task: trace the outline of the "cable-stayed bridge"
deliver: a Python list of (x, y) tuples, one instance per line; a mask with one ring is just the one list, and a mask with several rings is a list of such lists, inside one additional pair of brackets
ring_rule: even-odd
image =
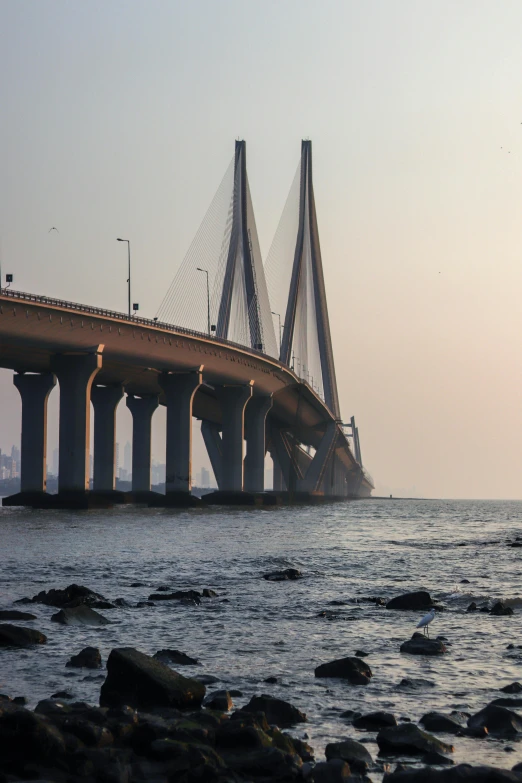
[[(198, 418), (219, 489), (206, 502), (274, 503), (280, 500), (359, 497), (369, 495), (374, 484), (362, 465), (358, 432), (353, 416), (347, 431), (340, 412), (313, 187), (311, 141), (302, 141), (301, 161), (264, 269), (262, 261), (247, 173), (245, 141), (238, 141), (229, 167), (190, 248), (162, 302), (154, 321), (5, 289), (0, 290), (0, 366), (15, 370), (14, 382), (22, 399), (21, 492), (3, 503), (39, 506), (77, 506), (114, 502), (147, 502), (160, 505), (182, 505), (197, 502), (191, 495), (192, 417)], [(124, 395), (133, 420), (132, 493), (115, 492), (115, 412)], [(59, 440), (59, 491), (57, 497), (46, 494), (47, 400), (58, 380), (60, 391)], [(166, 407), (166, 495), (151, 493), (151, 420), (159, 403)], [(89, 434), (91, 403), (94, 411), (94, 480), (89, 492)], [(265, 457), (269, 452), (274, 466), (273, 492), (264, 492)]]

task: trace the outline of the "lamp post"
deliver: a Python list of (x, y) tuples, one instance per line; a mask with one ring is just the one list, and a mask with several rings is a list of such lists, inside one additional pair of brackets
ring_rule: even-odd
[(197, 270), (202, 272), (206, 274), (207, 301), (207, 318), (208, 336), (210, 337), (211, 332), (210, 325), (210, 308), (209, 285), (209, 274), (207, 270), (198, 267)]
[(128, 287), (128, 315), (131, 319), (131, 273), (130, 250), (130, 240), (120, 238), (116, 238), (118, 242), (127, 242), (128, 246), (128, 281), (127, 279)]
[(271, 312), (272, 315), (276, 315), (278, 317), (279, 325), (279, 345), (280, 353), (281, 353), (282, 333), (281, 321), (281, 317), (279, 313), (272, 311)]

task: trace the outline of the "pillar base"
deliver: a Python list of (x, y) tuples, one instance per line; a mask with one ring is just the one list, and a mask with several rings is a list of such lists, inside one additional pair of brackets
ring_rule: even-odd
[(129, 492), (125, 492), (126, 502), (131, 504), (146, 505), (151, 505), (157, 500), (164, 498), (164, 494), (148, 490), (133, 490)]
[(149, 504), (150, 507), (182, 508), (202, 506), (202, 502), (200, 498), (191, 494), (190, 492), (180, 491), (172, 491), (167, 493), (164, 495), (160, 495), (152, 500)]
[(241, 491), (236, 492), (232, 491), (222, 491), (218, 490), (202, 496), (203, 504), (214, 505), (249, 506), (271, 506), (279, 504), (277, 495), (269, 493), (257, 493)]
[(115, 501), (102, 493), (75, 491), (63, 491), (56, 494), (49, 494), (42, 492), (22, 492), (3, 498), (2, 505), (7, 506), (25, 506), (37, 509), (59, 509), (84, 510), (98, 508), (112, 508)]

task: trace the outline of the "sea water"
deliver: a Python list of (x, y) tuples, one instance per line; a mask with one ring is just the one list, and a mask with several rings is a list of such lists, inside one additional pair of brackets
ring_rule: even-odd
[[(426, 712), (460, 710), (473, 713), (501, 695), (499, 688), (522, 677), (522, 598), (522, 549), (508, 546), (522, 533), (522, 502), (399, 500), (390, 499), (264, 509), (201, 508), (184, 511), (121, 507), (106, 511), (71, 512), (0, 509), (0, 609), (17, 608), (35, 613), (38, 619), (24, 624), (46, 633), (48, 644), (28, 649), (0, 648), (0, 692), (26, 696), (30, 707), (59, 690), (67, 690), (78, 700), (97, 703), (104, 672), (65, 668), (67, 660), (86, 646), (100, 647), (104, 663), (112, 647), (131, 646), (149, 654), (172, 647), (200, 660), (201, 665), (179, 668), (185, 676), (209, 674), (220, 679), (212, 688), (239, 689), (243, 695), (234, 700), (239, 708), (255, 694), (266, 693), (289, 701), (307, 714), (309, 723), (296, 726), (294, 736), (306, 736), (321, 761), (326, 743), (351, 737), (364, 742), (377, 763), (370, 775), (379, 781), (385, 760), (379, 760), (374, 733), (356, 731), (342, 712), (385, 710), (417, 722)], [(16, 599), (73, 583), (84, 585), (112, 600), (122, 597), (130, 606), (101, 611), (111, 622), (105, 627), (66, 627), (50, 621), (56, 609), (39, 604), (14, 606)], [(444, 606), (430, 627), (431, 636), (442, 635), (450, 642), (445, 656), (429, 657), (400, 654), (400, 643), (410, 638), (422, 613), (389, 610), (366, 599), (391, 597), (422, 588)], [(483, 740), (438, 735), (455, 746), (454, 761), (510, 767), (522, 759), (522, 744), (490, 738)], [(354, 654), (362, 649), (374, 675), (369, 686), (352, 686), (341, 680), (314, 678), (314, 670), (319, 664)], [(197, 605), (164, 600), (151, 607), (135, 607), (161, 585), (177, 590), (210, 588), (219, 594)], [(500, 617), (465, 610), (472, 601), (479, 604), (502, 599), (514, 609), (514, 616)], [(303, 579), (275, 583), (263, 579), (263, 574), (288, 567), (301, 569)], [(428, 681), (416, 688), (398, 687), (404, 678)], [(274, 675), (278, 684), (263, 682)]]

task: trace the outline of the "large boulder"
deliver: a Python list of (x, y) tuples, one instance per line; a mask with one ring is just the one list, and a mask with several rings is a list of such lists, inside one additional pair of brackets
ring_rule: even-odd
[(431, 639), (421, 633), (415, 632), (411, 638), (411, 639), (400, 645), (400, 652), (415, 655), (420, 655), (435, 656), (444, 654), (448, 649), (440, 639)]
[(262, 712), (264, 713), (269, 724), (275, 724), (282, 728), (286, 728), (307, 721), (306, 715), (298, 709), (286, 701), (266, 695), (252, 697), (249, 703), (242, 708), (241, 712), (255, 713)]
[(439, 712), (434, 711), (426, 714), (420, 719), (420, 722), (428, 732), (429, 731), (450, 733), (455, 735), (462, 732), (463, 726), (452, 717)]
[(52, 589), (48, 591), (42, 591), (30, 600), (34, 603), (40, 603), (59, 608), (84, 604), (92, 606), (101, 601), (106, 603), (106, 599), (100, 594), (96, 593), (88, 588), (80, 585), (72, 584), (63, 589)]
[[(331, 759), (330, 761), (317, 763), (313, 769), (313, 783), (344, 783), (348, 783), (355, 778), (351, 774), (350, 765), (342, 759)], [(357, 777), (357, 782), (361, 779)]]
[(466, 764), (462, 764), (449, 769), (437, 770), (427, 767), (406, 769), (402, 768), (384, 776), (383, 783), (520, 783), (522, 776), (513, 771), (483, 766), (473, 766)]
[(233, 701), (229, 691), (225, 690), (217, 690), (207, 696), (203, 705), (209, 709), (223, 712), (227, 712), (231, 710), (233, 706)]
[(171, 593), (167, 592), (162, 592), (154, 593), (149, 596), (149, 601), (157, 601), (176, 600), (187, 603), (192, 603), (201, 604), (201, 592), (194, 590), (188, 590), (184, 591), (180, 590)]
[(48, 638), (42, 633), (36, 630), (23, 627), (20, 627), (9, 624), (0, 624), (0, 647), (7, 646), (28, 647), (35, 644), (45, 644)]
[(102, 661), (100, 651), (98, 648), (92, 647), (86, 647), (80, 651), (77, 655), (71, 657), (71, 658), (66, 664), (67, 667), (97, 669), (102, 667)]
[(381, 752), (386, 754), (397, 755), (406, 755), (421, 756), (427, 753), (433, 752), (446, 753), (453, 752), (454, 748), (423, 731), (413, 724), (409, 723), (405, 723), (394, 727), (388, 727), (381, 730), (377, 736), (377, 743)]
[(16, 610), (0, 610), (0, 621), (13, 620), (25, 621), (32, 620), (36, 619), (36, 616), (30, 613), (20, 611)]
[(341, 678), (347, 680), (352, 684), (357, 685), (365, 685), (369, 683), (372, 676), (372, 672), (369, 666), (362, 659), (355, 657), (345, 657), (347, 658), (337, 659), (319, 666), (315, 670), (315, 677), (324, 678), (324, 677)]
[(205, 686), (200, 682), (191, 678), (186, 678), (174, 671), (164, 664), (132, 648), (117, 648), (112, 650), (107, 662), (108, 675), (101, 688), (99, 705), (113, 707), (128, 705), (136, 708), (167, 707), (187, 709), (201, 706), (205, 693)]
[(397, 726), (397, 721), (394, 714), (382, 711), (377, 711), (375, 712), (369, 713), (356, 717), (352, 722), (354, 728), (369, 731), (377, 731), (382, 728), (389, 726)]
[(44, 717), (20, 707), (7, 706), (0, 708), (0, 766), (4, 772), (8, 770), (14, 773), (22, 772), (27, 763), (33, 763), (51, 766), (55, 766), (56, 760), (65, 753), (65, 742), (61, 732)]
[(100, 626), (108, 624), (109, 620), (85, 604), (81, 604), (75, 607), (62, 609), (50, 617), (52, 621), (65, 625), (75, 626), (79, 625), (84, 626)]
[(416, 591), (391, 598), (386, 605), (386, 609), (403, 610), (414, 610), (419, 611), (432, 608), (434, 605), (433, 601), (429, 593), (425, 591)]
[(522, 685), (520, 682), (516, 681), (509, 684), (499, 689), (503, 692), (510, 694), (514, 693), (518, 693), (522, 692)]
[(513, 608), (505, 605), (502, 601), (497, 601), (492, 608), (490, 614), (496, 616), (510, 616), (514, 614)]
[(485, 727), (490, 735), (495, 736), (516, 736), (522, 734), (522, 717), (515, 712), (505, 707), (494, 704), (489, 704), (483, 709), (468, 719), (468, 726), (475, 729)]
[(362, 743), (352, 739), (346, 739), (340, 742), (330, 743), (326, 745), (325, 754), (327, 761), (338, 758), (348, 762), (350, 769), (360, 773), (365, 774), (370, 766), (374, 763), (370, 753)]

